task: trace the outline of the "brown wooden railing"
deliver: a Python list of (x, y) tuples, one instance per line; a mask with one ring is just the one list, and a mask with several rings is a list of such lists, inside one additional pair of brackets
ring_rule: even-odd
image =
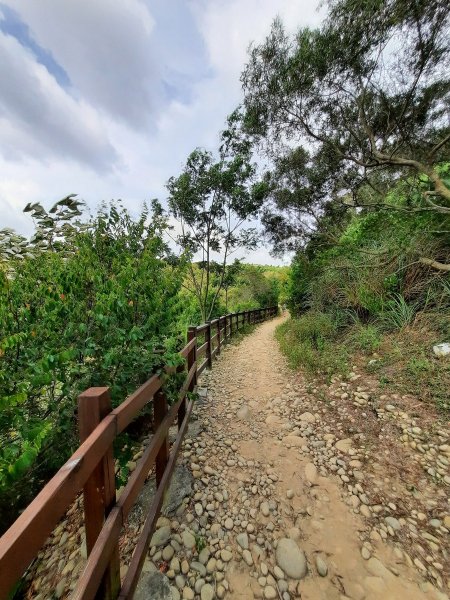
[[(104, 387), (90, 388), (78, 397), (79, 426), (81, 445), (0, 539), (0, 600), (7, 599), (13, 587), (31, 563), (58, 522), (82, 489), (84, 497), (84, 520), (88, 561), (72, 596), (72, 600), (90, 600), (94, 598), (128, 600), (133, 597), (155, 525), (160, 512), (165, 491), (168, 487), (193, 406), (193, 401), (187, 393), (195, 391), (198, 377), (206, 367), (211, 368), (215, 356), (220, 353), (222, 344), (245, 324), (257, 323), (277, 314), (278, 308), (272, 307), (229, 314), (188, 330), (187, 343), (180, 353), (186, 364), (178, 369), (187, 373), (176, 402), (169, 407), (163, 388), (165, 376), (154, 375), (112, 411), (109, 389)], [(116, 500), (113, 442), (149, 401), (153, 401), (154, 434), (122, 492), (120, 498)], [(157, 489), (124, 579), (120, 582), (119, 536), (122, 527), (153, 465), (155, 466)], [(169, 452), (168, 430), (177, 418), (178, 434)], [(166, 369), (169, 374), (175, 369)]]

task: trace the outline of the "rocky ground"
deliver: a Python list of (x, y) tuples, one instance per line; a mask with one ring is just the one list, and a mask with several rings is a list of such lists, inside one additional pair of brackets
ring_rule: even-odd
[[(185, 599), (258, 598), (327, 600), (445, 599), (450, 588), (449, 430), (425, 412), (412, 397), (380, 394), (374, 383), (355, 369), (346, 382), (337, 378), (329, 384), (306, 380), (288, 369), (272, 335), (281, 318), (261, 324), (238, 344), (229, 346), (201, 382), (208, 395), (198, 402), (181, 454), (176, 478), (155, 531), (136, 598)], [(29, 575), (28, 598), (68, 597), (84, 564), (79, 500), (49, 541)], [(153, 490), (151, 481), (144, 491), (121, 540), (124, 573)]]

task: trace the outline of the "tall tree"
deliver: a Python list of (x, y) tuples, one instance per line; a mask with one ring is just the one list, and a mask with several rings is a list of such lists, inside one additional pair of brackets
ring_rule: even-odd
[[(242, 75), (246, 127), (249, 132), (265, 142), (270, 154), (275, 155), (286, 145), (306, 144), (310, 155), (328, 158), (323, 176), (334, 183), (327, 192), (342, 197), (351, 193), (353, 205), (417, 211), (433, 211), (445, 216), (450, 214), (450, 184), (443, 165), (449, 158), (450, 144), (449, 10), (445, 0), (381, 0), (366, 2), (355, 0), (330, 0), (328, 17), (319, 30), (302, 29), (293, 37), (287, 36), (279, 19), (274, 22), (271, 33), (263, 43), (251, 49), (249, 62)], [(399, 176), (421, 178), (422, 193), (419, 202), (407, 207), (394, 207), (385, 201), (386, 185)], [(292, 204), (298, 206), (298, 197)]]
[(228, 129), (222, 133), (222, 143), (216, 160), (210, 152), (203, 149), (196, 149), (191, 153), (181, 174), (169, 180), (167, 186), (170, 195), (168, 201), (170, 213), (178, 221), (180, 231), (176, 239), (189, 261), (189, 282), (191, 290), (197, 299), (203, 320), (211, 318), (224, 285), (229, 257), (239, 248), (255, 248), (258, 236), (256, 228), (248, 226), (249, 220), (255, 217), (263, 202), (267, 192), (267, 182), (257, 180), (256, 164), (252, 161), (251, 144), (248, 136), (238, 134), (240, 114), (236, 111), (228, 118)]
[[(287, 251), (294, 251), (305, 246), (316, 232), (326, 213), (330, 214), (332, 205), (333, 217), (344, 216), (348, 208), (339, 202), (330, 202), (336, 195), (336, 183), (339, 178), (340, 167), (338, 162), (326, 152), (322, 151), (312, 155), (301, 146), (273, 157), (273, 171), (266, 176), (269, 186), (268, 200), (262, 211), (262, 222), (275, 254), (283, 254)], [(328, 234), (330, 241), (335, 241), (335, 232), (329, 227)]]
[[(222, 284), (222, 289), (224, 297), (225, 306), (225, 310), (228, 314), (228, 297), (229, 291), (236, 283), (238, 279), (239, 275), (243, 269), (243, 263), (239, 259), (235, 259), (232, 263), (226, 265), (225, 270), (223, 277)], [(216, 263), (211, 267), (215, 267), (219, 276), (222, 277), (222, 263)]]

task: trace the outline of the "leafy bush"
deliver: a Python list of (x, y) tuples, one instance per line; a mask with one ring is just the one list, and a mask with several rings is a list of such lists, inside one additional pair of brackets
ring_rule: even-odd
[(323, 313), (310, 312), (294, 321), (293, 321), (291, 330), (294, 336), (301, 341), (306, 341), (310, 342), (312, 347), (319, 350), (322, 348), (326, 340), (333, 338), (336, 331), (335, 325), (330, 317)]
[(386, 316), (383, 322), (386, 327), (399, 328), (411, 323), (418, 311), (450, 308), (449, 273), (432, 269), (421, 262), (421, 256), (433, 256), (444, 263), (450, 261), (447, 231), (450, 225), (450, 217), (426, 212), (404, 212), (407, 208), (416, 203), (420, 185), (415, 179), (409, 179), (393, 184), (388, 194), (389, 205), (399, 210), (376, 211), (369, 208), (357, 213), (349, 207), (350, 219), (342, 223), (340, 234), (332, 230), (332, 241), (317, 243), (327, 237), (331, 225), (325, 219), (304, 249), (298, 252), (293, 261), (290, 306), (293, 313), (298, 315), (308, 309), (321, 312), (352, 311), (362, 321), (368, 323)]
[(349, 333), (349, 342), (353, 349), (357, 350), (361, 350), (367, 353), (371, 353), (375, 351), (380, 347), (382, 339), (380, 331), (378, 327), (370, 324), (364, 325), (360, 323), (356, 323)]
[(79, 393), (90, 386), (110, 385), (113, 404), (119, 403), (163, 364), (172, 359), (185, 338), (182, 315), (183, 305), (178, 302), (184, 267), (171, 261), (163, 238), (165, 224), (156, 217), (152, 218), (146, 211), (134, 222), (126, 211), (103, 209), (85, 231), (77, 233), (70, 243), (70, 252), (45, 250), (0, 264), (0, 510), (23, 499), (67, 458), (78, 443), (76, 435), (76, 398)]
[(235, 278), (234, 285), (227, 290), (225, 305), (225, 312), (234, 312), (277, 305), (279, 301), (286, 300), (286, 291), (288, 283), (288, 277), (289, 269), (285, 267), (269, 267), (257, 265), (249, 265), (241, 264), (239, 272)]
[(291, 318), (277, 327), (276, 334), (282, 351), (287, 357), (291, 366), (295, 368), (302, 367), (311, 373), (324, 373), (330, 375), (336, 372), (346, 373), (347, 369), (347, 352), (343, 345), (337, 350), (334, 343), (337, 336), (337, 328), (332, 319), (327, 314), (310, 312), (298, 318)]
[[(37, 225), (37, 231), (31, 240), (17, 241), (16, 236), (4, 230), (0, 239), (0, 521), (5, 527), (78, 445), (76, 416), (77, 396), (90, 386), (109, 386), (114, 407), (163, 365), (177, 365), (179, 360), (178, 350), (185, 344), (187, 326), (201, 322), (201, 311), (196, 297), (185, 287), (187, 264), (172, 256), (165, 242), (166, 220), (155, 204), (152, 214), (146, 209), (134, 220), (125, 209), (104, 206), (97, 216), (84, 223), (71, 221), (82, 214), (79, 210), (80, 203), (69, 197), (59, 202), (48, 212), (37, 203), (27, 206)], [(254, 308), (270, 303), (276, 303), (283, 284), (287, 279), (286, 270), (245, 265), (241, 279), (234, 281), (233, 296), (240, 309)], [(123, 483), (138, 433), (137, 426), (115, 441), (115, 452), (119, 465), (119, 483)], [(175, 375), (165, 384), (169, 400), (177, 393), (180, 383)], [(222, 297), (218, 298), (215, 317), (226, 312)], [(10, 250), (19, 244), (19, 251)], [(145, 414), (146, 423), (152, 417)]]
[[(312, 372), (342, 371), (347, 359), (347, 351), (368, 354), (381, 350), (387, 333), (404, 336), (412, 325), (422, 323), (432, 339), (447, 339), (449, 334), (450, 286), (448, 273), (432, 269), (419, 260), (421, 256), (434, 256), (444, 263), (450, 262), (450, 256), (446, 236), (448, 217), (425, 212), (406, 212), (402, 209), (417, 203), (417, 181), (410, 179), (393, 183), (387, 198), (389, 205), (400, 209), (383, 212), (367, 209), (357, 212), (350, 208), (351, 218), (340, 222), (341, 231), (324, 218), (306, 246), (295, 255), (291, 275), (291, 311), (295, 319), (280, 330), (279, 337), (282, 348), (294, 366), (303, 366)], [(417, 376), (426, 372), (427, 360), (411, 362), (408, 367), (398, 366), (404, 373), (404, 389), (413, 390), (412, 372)], [(444, 406), (441, 386), (430, 384), (424, 393), (432, 397), (439, 408)], [(388, 369), (388, 362), (400, 365), (404, 355), (397, 357), (390, 352), (388, 357), (383, 356), (373, 369)], [(393, 383), (392, 373), (387, 372), (382, 375), (383, 381)], [(305, 332), (312, 322), (318, 331)], [(334, 325), (335, 334), (329, 334), (329, 323)]]

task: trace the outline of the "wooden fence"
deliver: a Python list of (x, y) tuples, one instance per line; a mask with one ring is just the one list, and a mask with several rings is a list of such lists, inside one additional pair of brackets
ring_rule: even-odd
[[(223, 343), (245, 324), (257, 323), (277, 314), (277, 308), (273, 307), (230, 314), (188, 330), (187, 343), (180, 353), (186, 365), (177, 369), (187, 373), (176, 401), (169, 407), (163, 388), (165, 377), (154, 375), (112, 411), (109, 389), (104, 387), (90, 388), (78, 397), (79, 428), (81, 445), (0, 539), (0, 600), (6, 600), (14, 586), (33, 560), (58, 522), (82, 489), (84, 497), (84, 520), (88, 560), (72, 596), (72, 600), (113, 599), (128, 600), (133, 597), (167, 487), (170, 481), (193, 406), (189, 393), (194, 391), (198, 377), (206, 367), (210, 368)], [(149, 401), (153, 401), (154, 434), (117, 501), (116, 497), (113, 443)], [(123, 582), (120, 581), (119, 535), (127, 517), (153, 466), (155, 466), (157, 489)], [(169, 452), (168, 431), (176, 419), (178, 424), (178, 434)]]

